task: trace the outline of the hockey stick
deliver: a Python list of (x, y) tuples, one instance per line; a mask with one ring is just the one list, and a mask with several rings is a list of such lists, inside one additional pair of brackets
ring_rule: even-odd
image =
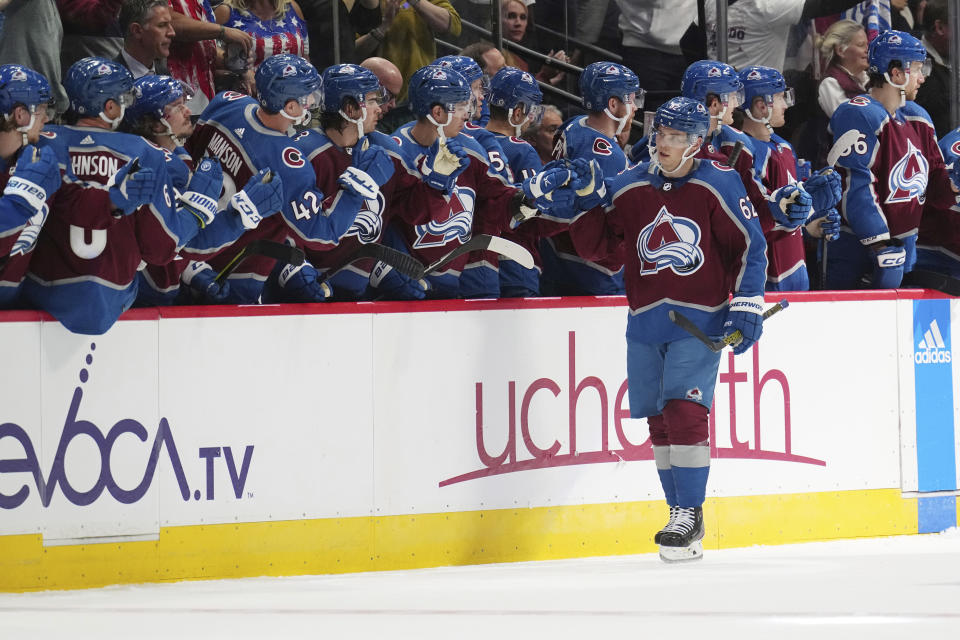
[(931, 271), (919, 269), (915, 269), (904, 275), (902, 285), (907, 288), (916, 287), (936, 290), (951, 296), (960, 296), (960, 280), (947, 275)]
[(733, 148), (725, 166), (733, 168), (735, 165), (741, 153), (744, 146), (743, 141), (737, 141)]
[(457, 258), (467, 253), (474, 251), (487, 250), (514, 261), (527, 269), (534, 268), (534, 259), (527, 249), (516, 243), (496, 236), (481, 234), (473, 237), (467, 242), (453, 250), (437, 261), (426, 267), (420, 277), (437, 272)]
[(219, 284), (225, 281), (240, 265), (243, 261), (252, 256), (259, 255), (297, 266), (304, 262), (305, 255), (302, 249), (282, 243), (264, 239), (257, 239), (245, 246), (215, 277), (215, 282)]
[[(711, 340), (705, 333), (690, 320), (678, 311), (670, 310), (668, 314), (671, 321), (700, 341), (714, 352), (719, 353), (725, 347), (731, 344), (739, 341), (742, 337), (742, 333), (738, 330), (716, 341)], [(783, 299), (765, 311), (762, 315), (762, 320), (766, 320), (778, 312), (786, 308), (789, 304), (787, 300)]]
[[(827, 157), (827, 165), (830, 169), (834, 168), (840, 157), (847, 155), (859, 139), (860, 133), (855, 129), (851, 129), (840, 136), (828, 152)], [(820, 289), (824, 290), (826, 286), (828, 251), (829, 243), (824, 235), (821, 239)]]
[(350, 254), (339, 263), (327, 269), (319, 280), (323, 284), (337, 273), (351, 264), (363, 259), (371, 258), (385, 263), (405, 276), (417, 280), (423, 277), (424, 267), (417, 259), (407, 254), (387, 246), (375, 243), (362, 244), (357, 250)]

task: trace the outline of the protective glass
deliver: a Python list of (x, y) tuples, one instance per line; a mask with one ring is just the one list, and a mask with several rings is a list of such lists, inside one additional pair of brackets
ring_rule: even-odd
[(928, 57), (923, 61), (913, 61), (910, 65), (910, 73), (921, 73), (925, 78), (929, 76), (932, 71), (932, 59)]
[(527, 105), (527, 115), (526, 120), (532, 125), (536, 125), (541, 122), (544, 112), (544, 105)]
[(377, 104), (381, 106), (390, 102), (395, 99), (395, 96), (388, 90), (384, 87), (380, 86), (376, 92), (377, 96), (373, 99)]
[(698, 136), (692, 133), (675, 131), (665, 133), (658, 129), (652, 133), (649, 145), (658, 146), (664, 146), (676, 148), (686, 148), (698, 142)]
[(310, 111), (319, 108), (322, 104), (322, 95), (319, 90), (315, 90), (298, 98), (297, 101), (305, 110)]
[(461, 102), (451, 105), (447, 105), (447, 111), (451, 113), (454, 117), (458, 117), (466, 119), (470, 117), (477, 110), (478, 106), (475, 97), (471, 97), (470, 100)]
[(115, 99), (117, 103), (124, 107), (128, 107), (134, 104), (135, 100), (135, 95), (133, 89), (120, 93)]
[(728, 108), (735, 108), (740, 105), (743, 104), (745, 99), (744, 91), (741, 87), (739, 90), (720, 94), (719, 97), (720, 103), (728, 106)]
[(163, 107), (163, 113), (165, 118), (169, 118), (175, 114), (184, 111), (187, 107), (186, 103), (187, 97), (183, 95), (182, 97)]
[(787, 87), (783, 93), (784, 102), (788, 108), (794, 106), (796, 102), (795, 99), (795, 90), (791, 87)]

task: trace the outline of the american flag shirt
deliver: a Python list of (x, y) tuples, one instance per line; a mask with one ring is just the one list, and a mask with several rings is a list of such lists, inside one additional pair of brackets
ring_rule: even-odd
[(291, 4), (282, 19), (264, 20), (247, 11), (240, 11), (232, 7), (225, 26), (242, 30), (252, 35), (254, 39), (254, 57), (253, 66), (256, 67), (268, 57), (282, 53), (291, 53), (307, 59), (309, 51), (306, 23), (299, 17)]
[[(173, 77), (183, 81), (196, 92), (202, 93), (206, 98), (199, 106), (204, 106), (215, 94), (213, 69), (216, 59), (217, 48), (214, 40), (202, 40), (197, 42), (180, 42), (174, 41), (171, 45), (171, 51), (167, 61), (170, 73)], [(216, 22), (209, 0), (170, 0), (171, 9), (195, 20), (212, 23)]]

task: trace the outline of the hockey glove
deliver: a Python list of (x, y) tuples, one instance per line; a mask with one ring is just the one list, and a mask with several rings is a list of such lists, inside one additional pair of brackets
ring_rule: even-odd
[(230, 293), (229, 283), (225, 281), (221, 283), (216, 282), (216, 273), (207, 262), (192, 261), (181, 275), (181, 282), (186, 288), (190, 301), (196, 304), (225, 304)]
[(187, 187), (187, 191), (179, 195), (179, 200), (185, 209), (196, 217), (200, 228), (204, 228), (208, 224), (212, 223), (219, 209), (218, 201), (222, 188), (223, 176), (221, 164), (216, 158), (203, 158), (197, 167)]
[(464, 268), (459, 279), (459, 289), (460, 297), (465, 299), (498, 298), (500, 294), (499, 272), (486, 263), (478, 262)]
[(403, 300), (424, 299), (430, 286), (427, 280), (423, 279), (415, 280), (404, 275), (382, 261), (378, 261), (371, 272), (369, 281), (371, 288), (376, 289), (382, 297), (397, 300)]
[(836, 208), (831, 207), (807, 223), (807, 230), (810, 235), (814, 237), (823, 237), (828, 243), (838, 239), (841, 222), (841, 217)]
[(31, 218), (42, 210), (45, 202), (61, 185), (61, 175), (56, 156), (51, 146), (38, 149), (32, 145), (27, 145), (21, 152), (16, 164), (15, 171), (10, 177), (3, 192), (4, 197), (8, 197), (23, 213), (26, 218)]
[(303, 303), (324, 302), (332, 296), (332, 290), (327, 283), (318, 281), (319, 273), (309, 262), (305, 261), (299, 266), (289, 264), (277, 263), (267, 280), (263, 289), (262, 298), (263, 303)]
[(814, 212), (819, 213), (836, 206), (842, 197), (842, 188), (839, 174), (833, 170), (828, 168), (817, 173), (803, 183), (803, 187), (810, 195), (812, 199), (812, 208)]
[(723, 328), (725, 338), (732, 335), (735, 339), (730, 343), (736, 356), (749, 350), (760, 337), (762, 332), (763, 295), (756, 296), (736, 296), (732, 299)]
[(25, 227), (22, 229), (9, 253), (10, 256), (22, 255), (28, 253), (36, 243), (39, 234), (49, 214), (49, 205), (43, 204), (40, 211), (30, 217)]
[(572, 161), (572, 167), (576, 175), (571, 182), (571, 187), (576, 191), (576, 208), (581, 211), (586, 211), (603, 204), (606, 197), (606, 187), (603, 180), (603, 173), (597, 161), (579, 158)]
[(282, 207), (283, 183), (281, 176), (273, 173), (270, 169), (266, 168), (261, 170), (249, 180), (242, 190), (231, 196), (230, 204), (235, 212), (240, 216), (244, 228), (249, 229), (256, 228), (262, 219), (280, 211)]
[(133, 214), (139, 207), (151, 203), (157, 191), (158, 182), (160, 178), (151, 167), (140, 167), (139, 158), (135, 158), (117, 171), (107, 182), (109, 197), (116, 208), (122, 211), (124, 215)]
[(885, 245), (876, 245), (871, 247), (875, 252), (876, 262), (874, 266), (871, 286), (875, 289), (888, 289), (897, 288), (902, 281), (906, 259), (906, 254), (902, 240), (898, 239), (887, 240)]
[(430, 148), (429, 152), (421, 168), (421, 173), (425, 182), (431, 187), (446, 193), (452, 192), (458, 176), (469, 166), (470, 160), (461, 143), (455, 139), (446, 139), (441, 146), (439, 137)]
[(352, 166), (368, 175), (376, 185), (383, 186), (390, 180), (394, 172), (394, 164), (392, 159), (381, 146), (369, 143), (366, 137), (353, 147), (352, 158)]
[(769, 208), (777, 225), (788, 230), (794, 230), (805, 222), (811, 213), (812, 198), (806, 191), (796, 185), (787, 185), (772, 193)]

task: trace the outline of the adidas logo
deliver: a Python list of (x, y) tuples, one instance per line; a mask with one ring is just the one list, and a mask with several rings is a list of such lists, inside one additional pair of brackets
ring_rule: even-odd
[(950, 363), (952, 358), (951, 352), (946, 346), (939, 328), (937, 321), (933, 320), (916, 347), (914, 357), (916, 364), (946, 363)]
[(245, 128), (244, 127), (240, 127), (233, 130), (235, 134), (236, 134), (238, 138), (242, 139), (243, 136), (245, 132)]
[(95, 140), (89, 135), (86, 136), (86, 137), (81, 140), (80, 144), (94, 144)]

